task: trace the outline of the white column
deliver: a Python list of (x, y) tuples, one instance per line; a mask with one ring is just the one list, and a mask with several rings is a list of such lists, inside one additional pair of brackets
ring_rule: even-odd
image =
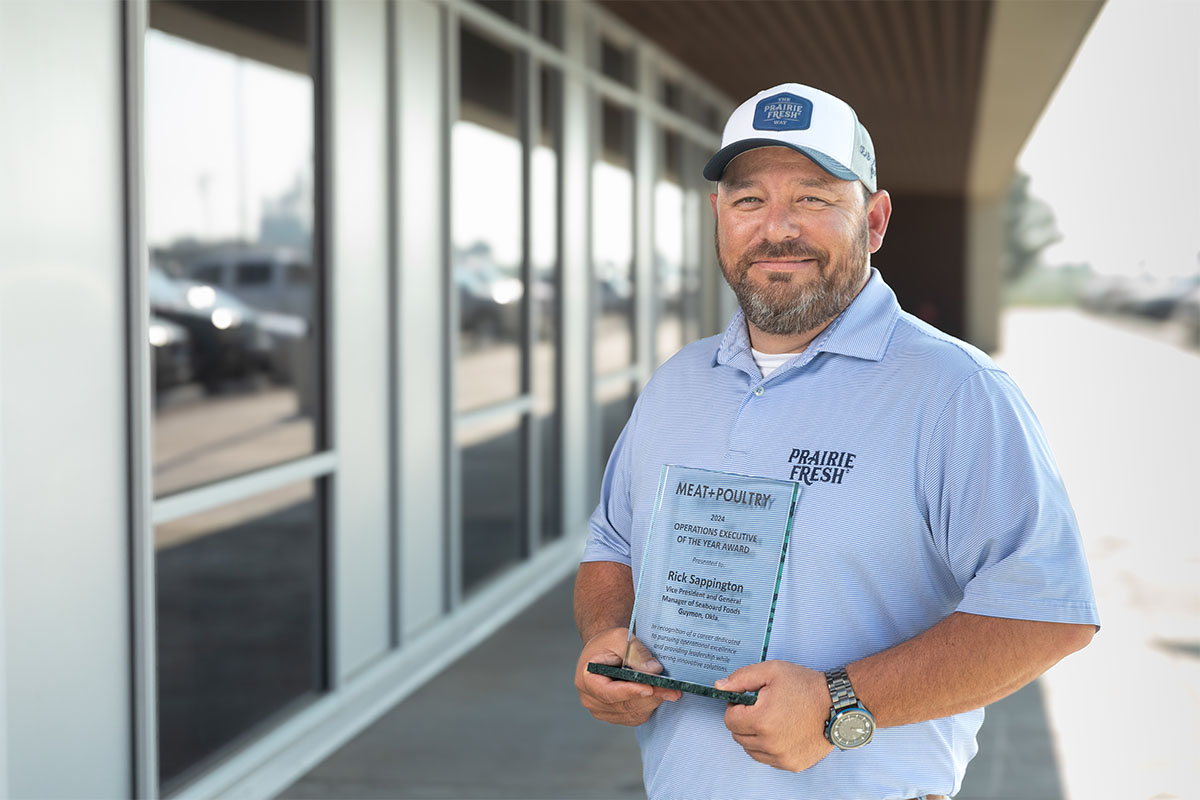
[(446, 518), (446, 477), (450, 443), (448, 434), (450, 399), (446, 393), (449, 358), (447, 339), (445, 277), (447, 164), (443, 48), (442, 7), (423, 0), (395, 3), (395, 84), (397, 109), (395, 160), (399, 185), (394, 222), (398, 232), (397, 294), (392, 300), (399, 314), (397, 349), (399, 356), (399, 472), (397, 480), (399, 532), (398, 558), (400, 627), (402, 639), (421, 631), (443, 614), (447, 572), (444, 552), (449, 529)]
[(329, 3), (328, 102), (330, 211), (327, 274), (332, 295), (330, 379), (335, 446), (339, 465), (333, 485), (333, 593), (336, 678), (343, 681), (388, 650), (391, 642), (391, 557), (390, 408), (394, 346), (390, 339), (388, 175), (387, 10), (383, 0), (361, 0), (353, 3)]
[(0, 234), (0, 443), (0, 465), (4, 478), (0, 500), (0, 527), (4, 531), (3, 594), (8, 775), (3, 794), (13, 797), (120, 797), (132, 795), (129, 457), (122, 75), (121, 7), (115, 2), (39, 2), (0, 2)]
[[(589, 435), (592, 380), (591, 327), (593, 323), (591, 303), (592, 280), (589, 220), (591, 197), (590, 147), (592, 132), (588, 86), (578, 71), (568, 70), (563, 73), (563, 126), (562, 149), (563, 168), (562, 221), (562, 379), (563, 469), (564, 513), (568, 534), (585, 522), (596, 502), (590, 479), (595, 458), (593, 438)], [(579, 63), (586, 63), (588, 49), (585, 8), (581, 3), (565, 3), (561, 6), (564, 19), (564, 46), (569, 57)]]

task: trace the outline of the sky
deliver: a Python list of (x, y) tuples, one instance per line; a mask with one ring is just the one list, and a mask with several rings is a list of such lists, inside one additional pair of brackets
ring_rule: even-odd
[(1200, 262), (1200, 0), (1108, 0), (1018, 159), (1018, 168), (1031, 176), (1030, 192), (1052, 206), (1064, 240), (1046, 250), (1042, 257), (1047, 266), (1086, 262), (1099, 273), (1165, 277), (1196, 274)]
[(165, 245), (180, 237), (215, 239), (243, 237), (252, 240), (257, 237), (263, 204), (294, 188), (298, 175), (312, 184), (312, 78), (237, 56), (150, 29), (146, 37), (146, 129), (147, 237), (152, 246)]

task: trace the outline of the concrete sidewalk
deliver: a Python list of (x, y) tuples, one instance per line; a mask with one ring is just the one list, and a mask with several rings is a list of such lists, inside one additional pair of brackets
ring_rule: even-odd
[[(1088, 649), (1069, 658), (1027, 688), (988, 708), (978, 755), (969, 768), (959, 800), (1161, 800), (1200, 797), (1200, 547), (1200, 517), (1196, 510), (1196, 459), (1200, 454), (1200, 357), (1133, 330), (1070, 310), (1023, 310), (1005, 316), (1005, 352), (998, 359), (1024, 389), (1046, 429), (1079, 517), (1105, 628)], [(632, 731), (595, 722), (580, 708), (571, 682), (579, 645), (571, 618), (569, 582), (563, 582), (510, 624), (282, 793), (293, 798), (643, 798), (637, 749)]]
[[(579, 644), (571, 616), (571, 581), (565, 581), (439, 677), (405, 701), (283, 793), (283, 798), (517, 798), (532, 800), (644, 798), (638, 750), (632, 730), (596, 722), (580, 707), (572, 682)], [(981, 754), (972, 763), (960, 800), (1059, 800), (1062, 796), (1038, 683), (991, 707), (980, 738)]]

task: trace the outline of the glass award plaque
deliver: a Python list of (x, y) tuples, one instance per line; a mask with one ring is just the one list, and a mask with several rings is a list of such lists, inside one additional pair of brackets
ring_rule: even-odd
[(628, 667), (628, 647), (622, 667), (589, 663), (587, 670), (597, 674), (680, 690), (742, 704), (754, 704), (756, 693), (736, 693), (717, 689), (712, 685), (737, 669), (765, 659), (799, 488), (795, 482), (666, 464), (662, 471), (638, 576), (629, 640), (636, 636), (663, 666), (661, 675), (640, 672)]

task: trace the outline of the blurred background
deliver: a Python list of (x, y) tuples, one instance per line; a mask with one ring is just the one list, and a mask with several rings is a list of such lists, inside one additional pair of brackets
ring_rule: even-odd
[(877, 265), (908, 311), (992, 353), (1022, 386), (1046, 427), (1080, 518), (1105, 627), (1094, 643), (992, 714), (961, 797), (1184, 798), (1200, 792), (1200, 523), (1195, 504), (1200, 390), (1200, 3), (1164, 0), (774, 2), (701, 0), (0, 0), (0, 704), (0, 794), (22, 797), (398, 796), (637, 797), (641, 787), (631, 735), (587, 720), (569, 682), (577, 650), (567, 596), (605, 461), (642, 385), (682, 344), (723, 329), (735, 305), (716, 268), (703, 164), (718, 146), (725, 117), (742, 100), (776, 83), (799, 80), (846, 98), (871, 133), (896, 212)]

